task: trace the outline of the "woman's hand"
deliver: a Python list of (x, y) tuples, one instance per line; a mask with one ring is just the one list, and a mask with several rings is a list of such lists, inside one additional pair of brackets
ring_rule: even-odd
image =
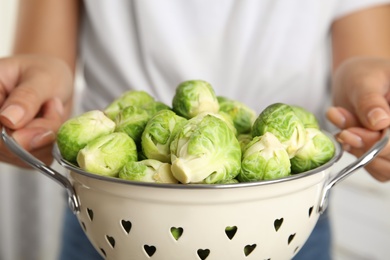
[[(73, 73), (67, 64), (59, 59), (42, 55), (20, 55), (7, 58), (0, 59), (0, 125), (8, 128), (12, 130), (12, 135), (19, 144), (39, 159), (48, 164), (52, 162), (51, 149), (56, 137), (56, 133), (63, 122), (70, 114), (72, 107), (73, 81)], [(26, 165), (8, 150), (2, 141), (0, 143), (0, 161), (19, 166), (26, 167)]]
[[(380, 139), (382, 130), (390, 127), (390, 61), (385, 59), (369, 58), (362, 57), (349, 59), (339, 66), (334, 75), (332, 92), (334, 106), (328, 110), (327, 116), (330, 121), (341, 130), (337, 136), (339, 141), (343, 144), (345, 150), (358, 157), (368, 150), (374, 143)], [(380, 154), (370, 163), (365, 168), (374, 178), (382, 182), (390, 180), (390, 144), (388, 144)]]

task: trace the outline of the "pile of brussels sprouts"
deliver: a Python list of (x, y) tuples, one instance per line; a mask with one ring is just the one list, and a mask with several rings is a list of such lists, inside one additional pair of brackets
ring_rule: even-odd
[(321, 131), (315, 116), (301, 107), (280, 103), (271, 104), (257, 116), (255, 111), (239, 101), (216, 95), (214, 90), (208, 82), (201, 80), (189, 80), (178, 85), (171, 106), (158, 101), (145, 91), (130, 90), (116, 99), (103, 110), (92, 110), (72, 118), (65, 122), (58, 131), (57, 144), (63, 158), (88, 172), (127, 180), (162, 183), (183, 183), (223, 184), (277, 179), (313, 169), (325, 163), (334, 156), (335, 148), (333, 142)]

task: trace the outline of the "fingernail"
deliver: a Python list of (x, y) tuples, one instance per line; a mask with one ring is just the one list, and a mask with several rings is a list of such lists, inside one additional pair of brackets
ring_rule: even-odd
[(388, 120), (389, 118), (388, 114), (381, 108), (373, 108), (368, 114), (368, 119), (371, 125), (373, 126), (377, 125), (380, 121), (384, 120)]
[(25, 114), (25, 112), (23, 108), (19, 106), (15, 105), (11, 105), (7, 107), (0, 113), (1, 118), (2, 117), (9, 122), (11, 125), (15, 125), (20, 122), (23, 117)]
[(53, 131), (48, 131), (37, 135), (31, 139), (30, 145), (31, 149), (39, 148), (49, 144), (53, 142), (55, 139), (55, 135)]
[(364, 144), (360, 136), (357, 135), (347, 130), (343, 130), (339, 135), (339, 139), (340, 137), (343, 141), (344, 146), (345, 145), (349, 145), (355, 148), (363, 148), (364, 146)]

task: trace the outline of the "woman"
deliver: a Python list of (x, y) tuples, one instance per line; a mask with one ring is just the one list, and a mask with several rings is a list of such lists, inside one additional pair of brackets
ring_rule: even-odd
[[(60, 1), (43, 0), (38, 2), (22, 0), (20, 4), (20, 16), (13, 57), (0, 60), (0, 80), (1, 98), (0, 123), (14, 130), (13, 137), (28, 150), (46, 162), (51, 162), (51, 147), (59, 127), (70, 115), (73, 105), (73, 82), (77, 60), (82, 65), (86, 86), (81, 107), (83, 111), (103, 108), (127, 89), (140, 89), (148, 91), (161, 101), (169, 104), (178, 83), (190, 79), (202, 79), (210, 82), (217, 93), (242, 101), (258, 111), (271, 103), (280, 102), (302, 105), (320, 118), (324, 129), (329, 89), (331, 87), (334, 107), (328, 108), (328, 119), (343, 131), (337, 134), (345, 149), (358, 156), (379, 139), (380, 131), (390, 125), (390, 110), (388, 103), (390, 76), (390, 10), (389, 1), (377, 0), (286, 1), (281, 0), (249, 1), (181, 1), (177, 0), (161, 1), (108, 1), (84, 0), (83, 4), (76, 0)], [(97, 251), (83, 244), (88, 243), (73, 215), (69, 214), (65, 217), (64, 244), (61, 259), (98, 259)], [(330, 234), (329, 223), (325, 213), (305, 247), (301, 250), (295, 259), (330, 259)], [(388, 147), (366, 169), (379, 181), (390, 180)], [(24, 165), (1, 145), (1, 161), (23, 167)]]

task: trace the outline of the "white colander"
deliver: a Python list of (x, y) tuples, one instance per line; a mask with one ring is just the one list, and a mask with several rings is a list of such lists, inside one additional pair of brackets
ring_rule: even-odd
[(335, 156), (326, 164), (314, 170), (277, 180), (235, 184), (209, 185), (156, 184), (126, 181), (121, 179), (104, 177), (86, 172), (65, 161), (55, 146), (52, 154), (62, 166), (69, 170), (69, 175), (65, 177), (33, 157), (19, 146), (3, 128), (2, 137), (7, 147), (25, 161), (65, 187), (69, 195), (69, 205), (77, 216), (84, 231), (98, 252), (106, 259), (123, 260), (159, 259), (164, 260), (232, 260), (247, 259), (266, 260), (291, 259), (303, 246), (313, 229), (320, 215), (325, 209), (329, 191), (335, 184), (373, 159), (387, 143), (389, 138), (389, 131), (385, 131), (382, 138), (370, 151), (340, 172), (331, 174), (332, 165), (343, 155), (340, 145), (330, 134), (336, 148)]

